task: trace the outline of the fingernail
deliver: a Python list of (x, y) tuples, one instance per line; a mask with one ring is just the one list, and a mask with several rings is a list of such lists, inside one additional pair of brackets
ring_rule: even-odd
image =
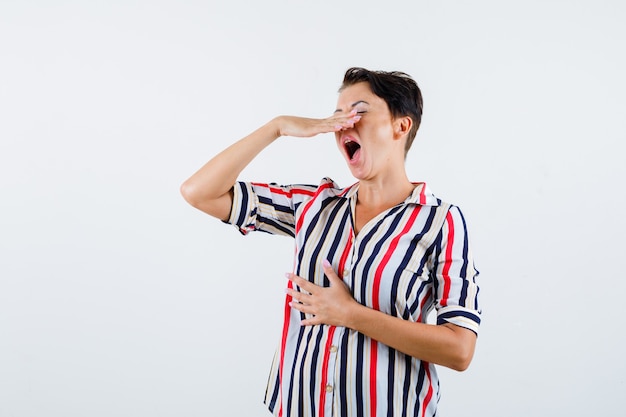
[(331, 263), (328, 260), (324, 259), (323, 262), (323, 266), (328, 268), (331, 267)]

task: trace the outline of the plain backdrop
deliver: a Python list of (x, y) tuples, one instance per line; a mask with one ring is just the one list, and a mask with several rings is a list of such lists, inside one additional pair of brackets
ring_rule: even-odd
[[(269, 416), (262, 402), (267, 375), (279, 335), (286, 273), (292, 266), (292, 241), (259, 233), (247, 237), (185, 204), (178, 186), (214, 154), (280, 113), (324, 118), (333, 112), (344, 71), (352, 66), (409, 72), (418, 82), (425, 98), (423, 123), (406, 163), (411, 180), (427, 182), (438, 197), (460, 206), (466, 215), (478, 269), (484, 314), (474, 362), (464, 374), (441, 369), (441, 416), (624, 416), (626, 377), (624, 237), (626, 108), (626, 7), (622, 1), (286, 1), (63, 1), (1, 0), (0, 5), (0, 417)], [(280, 138), (242, 173), (242, 180), (318, 183), (325, 175), (344, 186), (354, 183), (329, 134), (310, 139)]]

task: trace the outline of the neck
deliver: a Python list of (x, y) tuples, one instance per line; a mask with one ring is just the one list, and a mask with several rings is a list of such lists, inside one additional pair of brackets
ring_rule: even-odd
[(409, 180), (404, 170), (390, 175), (363, 180), (359, 182), (359, 186), (357, 204), (363, 207), (376, 208), (380, 208), (384, 209), (395, 206), (405, 200), (411, 193), (415, 187)]

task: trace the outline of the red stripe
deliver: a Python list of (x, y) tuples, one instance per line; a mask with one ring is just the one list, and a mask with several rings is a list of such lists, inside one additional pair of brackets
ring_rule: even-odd
[(429, 365), (430, 364), (426, 362), (422, 362), (422, 367), (423, 365), (426, 373), (426, 378), (428, 381), (428, 390), (422, 406), (422, 411), (421, 415), (426, 415), (425, 409), (426, 410), (429, 404), (433, 394), (433, 390), (430, 372)]
[(307, 212), (310, 208), (319, 194), (324, 190), (331, 187), (333, 185), (329, 183), (325, 183), (320, 186), (313, 195), (313, 197), (305, 206), (302, 212), (297, 221), (295, 230), (297, 235), (299, 231), (302, 226), (305, 216)]
[[(284, 360), (284, 356), (291, 314), (291, 308), (289, 304), (292, 300), (291, 296), (287, 295), (285, 300), (284, 313), (284, 319), (281, 342), (281, 347), (279, 369), (279, 388), (281, 392), (280, 397), (280, 406), (278, 416), (282, 417), (283, 408), (282, 393), (282, 383)], [(289, 192), (275, 187), (271, 187), (269, 184), (253, 183), (255, 185), (269, 188), (271, 192), (284, 195), (291, 197), (292, 193), (309, 195), (314, 197), (305, 206), (300, 217), (296, 225), (296, 234), (297, 234), (301, 226), (306, 213), (312, 205), (317, 195), (323, 190), (330, 187), (332, 184), (327, 183), (320, 186), (315, 193), (301, 189), (293, 189)], [(288, 288), (292, 289), (293, 287), (292, 282), (288, 281)], [(296, 253), (299, 250), (295, 247)]]
[(350, 253), (353, 241), (353, 237), (354, 235), (351, 229), (348, 241), (341, 256), (339, 263), (338, 272), (339, 277), (343, 277), (343, 272), (345, 269), (345, 265), (348, 257)]
[(370, 402), (371, 406), (370, 417), (376, 417), (377, 403), (376, 387), (377, 369), (377, 341), (371, 339), (371, 351), (370, 358), (371, 356), (370, 371)]
[[(327, 183), (323, 184), (314, 192), (302, 189), (291, 189), (291, 191), (286, 191), (280, 188), (270, 186), (269, 184), (257, 183), (251, 183), (254, 185), (268, 188), (273, 193), (287, 196), (291, 198), (293, 194), (298, 194), (307, 195), (313, 197), (305, 206), (300, 216), (296, 225), (296, 235), (303, 224), (303, 220), (305, 215), (312, 205), (316, 197), (326, 188), (330, 188), (332, 184)], [(284, 311), (284, 320), (281, 341), (281, 347), (279, 367), (279, 376), (280, 404), (278, 416), (282, 417), (283, 413), (282, 382), (285, 350), (291, 314), (291, 308), (289, 304), (292, 300), (291, 296), (287, 295), (285, 300)], [(327, 372), (330, 349), (335, 328), (333, 325), (329, 330), (329, 334), (326, 347), (323, 365), (322, 382), (320, 402), (320, 413), (323, 413), (325, 398), (325, 387), (327, 383)], [(352, 244), (352, 234), (351, 234), (347, 245), (341, 258), (340, 265), (341, 274), (343, 271), (343, 266), (348, 255)], [(288, 288), (293, 289), (292, 281), (288, 281)]]
[(333, 336), (336, 328), (335, 326), (330, 326), (325, 347), (322, 368), (320, 392), (319, 411), (319, 416), (324, 417), (325, 400), (328, 393), (326, 391), (326, 386), (328, 382), (327, 374), (328, 372), (328, 365), (330, 354), (330, 350), (332, 343)]
[(452, 216), (449, 211), (446, 218), (448, 225), (448, 232), (446, 248), (445, 253), (445, 260), (443, 269), (442, 273), (444, 282), (443, 292), (440, 303), (442, 307), (447, 306), (447, 298), (448, 300), (451, 284), (449, 273), (452, 262), (452, 249), (454, 238), (454, 224)]
[(426, 205), (426, 197), (425, 193), (426, 189), (426, 184), (421, 182), (422, 188), (420, 192), (420, 204), (424, 205), (425, 203)]
[[(280, 359), (279, 368), (279, 375), (280, 405), (278, 417), (282, 417), (282, 384), (283, 370), (285, 349), (288, 333), (288, 331), (291, 313), (291, 308), (289, 304), (293, 298), (289, 295), (287, 295), (285, 300), (284, 311), (284, 320), (282, 332), (281, 343)], [(288, 280), (288, 288), (293, 288), (292, 282)]]
[[(330, 326), (327, 340), (325, 346), (322, 368), (320, 392), (319, 411), (320, 417), (323, 417), (324, 413), (325, 401), (327, 394), (325, 390), (328, 382), (328, 366), (330, 355), (330, 350), (336, 326)], [(338, 275), (342, 278), (346, 261), (350, 253), (353, 239), (353, 233), (350, 233), (348, 240), (340, 258), (338, 270)]]
[[(269, 188), (271, 192), (291, 197), (292, 193), (308, 195), (313, 197), (305, 206), (300, 216), (296, 225), (296, 235), (302, 226), (303, 220), (306, 214), (319, 194), (325, 189), (329, 188), (333, 185), (329, 183), (322, 184), (315, 192), (299, 189), (294, 189), (290, 192), (266, 184), (256, 183), (252, 183), (255, 185)], [(280, 401), (280, 406), (278, 416), (282, 417), (283, 412), (282, 389), (282, 381), (284, 361), (284, 355), (291, 313), (291, 308), (289, 304), (292, 300), (291, 296), (287, 295), (285, 300), (283, 328), (281, 342), (281, 354), (279, 366), (279, 389), (281, 390)], [(323, 365), (322, 382), (320, 402), (320, 413), (323, 413), (325, 398), (325, 387), (327, 383), (327, 372), (330, 349), (335, 328), (333, 325), (329, 330), (329, 334), (326, 347)], [(340, 273), (343, 274), (343, 268), (352, 244), (352, 233), (340, 259)], [(288, 281), (288, 288), (293, 288), (292, 282)]]
[(415, 210), (413, 210), (407, 222), (401, 232), (396, 236), (394, 238), (390, 244), (388, 249), (383, 257), (380, 264), (379, 264), (375, 273), (372, 294), (372, 305), (374, 309), (379, 310), (379, 297), (380, 283), (383, 271), (390, 259), (393, 253), (397, 247), (400, 240), (411, 229), (421, 209), (421, 206), (417, 206)]
[[(279, 365), (279, 395), (280, 403), (278, 417), (282, 417), (282, 407), (283, 403), (282, 396), (282, 380), (284, 360), (285, 348), (288, 334), (288, 330), (290, 321), (291, 313), (291, 308), (289, 304), (292, 300), (292, 296), (287, 295), (285, 300), (284, 311), (284, 320), (282, 333), (281, 340), (281, 345)], [(288, 279), (288, 288), (292, 289), (294, 284)], [(296, 257), (294, 253), (294, 265)], [(297, 248), (295, 248), (295, 252), (297, 253)], [(294, 267), (295, 270), (295, 264)]]
[(425, 295), (420, 304), (420, 313), (416, 321), (417, 322), (422, 322), (422, 314), (424, 311), (424, 307), (426, 303), (430, 298), (432, 294), (430, 290), (429, 290), (427, 294)]
[[(393, 253), (397, 247), (401, 238), (411, 229), (422, 207), (417, 205), (417, 208), (411, 212), (409, 219), (400, 233), (394, 237), (376, 270), (374, 277), (372, 293), (372, 308), (376, 310), (380, 309), (379, 297), (381, 280), (383, 271), (390, 259)], [(370, 387), (371, 409), (370, 416), (376, 417), (376, 408), (377, 400), (376, 396), (377, 360), (377, 342), (371, 339)]]

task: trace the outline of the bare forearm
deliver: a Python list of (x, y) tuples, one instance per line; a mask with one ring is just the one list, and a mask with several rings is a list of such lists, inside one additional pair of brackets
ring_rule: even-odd
[(412, 322), (388, 315), (382, 312), (365, 307), (355, 302), (347, 317), (346, 326), (362, 333), (371, 338), (409, 355), (425, 361), (441, 365), (460, 371), (464, 370), (468, 367), (474, 352), (476, 335), (471, 331), (452, 324), (436, 325)]
[(223, 219), (227, 217), (232, 200), (229, 193), (243, 169), (266, 147), (279, 137), (280, 133), (277, 127), (276, 118), (247, 136), (228, 147), (210, 160), (181, 185), (181, 192), (186, 200), (193, 206), (214, 216)]
[(332, 132), (351, 127), (361, 119), (355, 110), (349, 113), (337, 113), (326, 119), (314, 119), (291, 116), (278, 116), (249, 135), (235, 143), (214, 157), (181, 185), (181, 192), (185, 199), (193, 206), (215, 217), (225, 220), (229, 215), (232, 202), (231, 190), (242, 170), (266, 147), (280, 136), (311, 137), (323, 133)]
[(288, 287), (287, 292), (293, 299), (291, 306), (299, 311), (313, 316), (302, 321), (302, 325), (312, 325), (325, 324), (351, 328), (377, 341), (415, 358), (461, 371), (467, 368), (473, 356), (476, 340), (476, 334), (470, 330), (451, 324), (435, 325), (411, 322), (362, 305), (353, 298), (344, 282), (339, 278), (328, 262), (323, 262), (324, 274), (329, 278), (330, 286), (326, 287), (318, 286), (296, 275), (288, 273), (287, 277), (298, 287), (306, 291), (304, 292)]

